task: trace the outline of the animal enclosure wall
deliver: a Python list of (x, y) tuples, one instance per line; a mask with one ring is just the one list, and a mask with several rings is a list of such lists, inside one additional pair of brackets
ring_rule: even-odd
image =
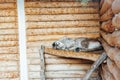
[[(99, 36), (99, 25), (100, 27), (99, 20), (99, 3), (97, 2), (90, 2), (86, 4), (86, 5), (79, 2), (75, 2), (74, 0), (64, 0), (61, 2), (49, 0), (45, 2), (41, 0), (26, 0), (25, 3), (26, 22), (27, 32), (27, 50), (28, 68), (29, 80), (40, 80), (40, 61), (39, 50), (41, 45), (43, 45), (51, 47), (52, 42), (65, 36), (72, 38), (83, 37), (94, 38), (98, 38)], [(86, 72), (90, 67), (92, 63), (93, 62), (85, 60), (77, 59), (68, 59), (45, 54), (46, 74), (46, 78), (50, 80), (76, 80), (82, 78)], [(92, 79), (97, 77), (97, 73), (96, 72), (92, 75)], [(60, 1), (62, 0), (58, 0)]]

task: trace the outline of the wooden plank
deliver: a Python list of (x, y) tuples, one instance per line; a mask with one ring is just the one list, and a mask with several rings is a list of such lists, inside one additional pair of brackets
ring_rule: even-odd
[(0, 41), (18, 41), (18, 35), (1, 35), (0, 37)]
[(27, 32), (28, 37), (29, 35), (33, 36), (38, 35), (49, 35), (47, 34), (51, 35), (55, 35), (55, 34), (59, 35), (63, 35), (64, 33), (64, 35), (73, 34), (88, 33), (93, 33), (91, 32), (95, 33), (99, 32), (99, 27), (82, 27), (78, 28), (55, 28), (41, 29), (28, 29)]
[[(46, 72), (46, 76), (47, 76), (47, 78), (55, 78), (51, 80), (54, 80), (56, 78), (56, 80), (59, 80), (59, 77), (60, 79), (65, 80), (63, 78), (67, 78), (66, 80), (69, 78), (70, 79), (71, 78), (72, 79), (72, 78), (82, 78), (84, 76), (86, 71), (56, 71), (56, 72)], [(40, 76), (38, 74), (40, 74), (39, 72), (31, 72), (29, 73), (30, 76), (29, 76), (30, 78), (40, 78)], [(95, 73), (91, 76), (94, 77), (98, 75)], [(58, 79), (57, 78), (58, 78)], [(75, 80), (76, 80), (76, 79)]]
[[(20, 80), (20, 78), (11, 78), (13, 79), (8, 78), (4, 78), (4, 79), (5, 80)], [(0, 80), (3, 80), (3, 78), (1, 79)]]
[(0, 47), (9, 47), (12, 46), (10, 47), (14, 46), (18, 46), (18, 41), (1, 41), (0, 43)]
[(3, 66), (5, 67), (1, 66), (0, 67), (0, 72), (17, 72), (19, 68), (17, 67), (19, 66)]
[(92, 52), (78, 52), (68, 51), (62, 50), (58, 50), (51, 48), (47, 48), (46, 46), (45, 50), (45, 54), (46, 53), (53, 55), (64, 57), (72, 58), (83, 59), (94, 61), (96, 61), (100, 55), (101, 54), (99, 54)]
[[(74, 78), (48, 78), (45, 80), (82, 80), (82, 78), (78, 77), (80, 78), (76, 78), (72, 77)], [(39, 78), (31, 78), (28, 80), (42, 80)], [(92, 77), (92, 78), (89, 79), (91, 80), (97, 80), (97, 78), (96, 77)]]
[(0, 0), (0, 3), (9, 2), (16, 2), (16, 0)]
[(29, 15), (26, 15), (26, 20), (27, 22), (31, 22), (44, 21), (65, 21), (69, 20), (67, 21), (72, 20), (99, 20), (99, 14), (65, 14), (63, 15), (31, 15), (33, 16)]
[[(2, 54), (9, 54), (7, 55), (11, 54), (15, 54), (14, 55), (19, 52), (18, 49), (17, 45), (16, 47), (11, 46), (9, 47), (2, 47), (4, 46), (0, 47), (0, 54), (4, 53)], [(10, 43), (11, 43), (11, 42), (10, 41)]]
[(26, 25), (27, 29), (31, 29), (42, 28), (65, 28), (65, 27), (69, 28), (82, 27), (94, 26), (92, 27), (96, 26), (100, 26), (99, 21), (62, 21), (58, 22), (27, 22)]
[(0, 72), (0, 76), (1, 74), (0, 78), (4, 78), (2, 79), (7, 78), (18, 78), (19, 76), (19, 72)]
[(47, 2), (26, 2), (25, 5), (26, 8), (32, 8), (30, 7), (35, 8), (48, 8), (52, 7), (53, 9), (53, 7), (57, 8), (62, 7), (79, 7), (83, 6), (81, 7), (86, 6), (87, 7), (98, 6), (98, 2), (90, 2), (86, 3), (76, 2), (49, 2), (45, 1)]
[(16, 9), (6, 9), (4, 10), (0, 10), (0, 15), (1, 17), (10, 16), (16, 16), (17, 14), (17, 13)]
[(77, 34), (63, 35), (43, 35), (31, 36), (27, 36), (27, 41), (29, 42), (42, 41), (56, 40), (57, 40), (64, 37), (65, 36), (69, 37), (70, 38), (74, 38), (72, 39), (82, 37), (90, 38), (94, 38), (95, 39), (100, 37), (99, 33), (82, 33), (78, 35)]
[(0, 61), (0, 67), (4, 67), (7, 66), (5, 67), (10, 66), (17, 66), (18, 65), (18, 61)]
[(0, 35), (17, 35), (18, 33), (18, 29), (1, 29), (0, 31)]
[(18, 30), (16, 29), (1, 29), (0, 31), (0, 35), (17, 35), (18, 34)]
[[(45, 64), (48, 64), (46, 65), (51, 64), (87, 64), (94, 63), (91, 61), (79, 59), (76, 59), (64, 58), (59, 59), (61, 58), (51, 58), (53, 59), (47, 58), (49, 59), (45, 59)], [(28, 64), (33, 65), (39, 65), (40, 64), (40, 60), (38, 59), (28, 59)]]
[(14, 29), (17, 29), (18, 27), (17, 28), (17, 23), (15, 22), (11, 23), (0, 23), (0, 27), (1, 25), (0, 29), (12, 29), (10, 28)]
[(10, 2), (8, 3), (0, 3), (0, 9), (15, 9), (16, 7), (16, 3), (12, 3)]
[[(46, 65), (46, 71), (65, 71), (63, 70), (68, 71), (73, 70), (73, 71), (77, 70), (84, 71), (90, 69), (91, 65), (92, 64), (52, 64), (50, 65)], [(40, 71), (41, 70), (40, 65), (29, 65), (29, 69), (30, 73), (32, 70), (33, 72), (36, 71)]]
[(52, 47), (52, 43), (55, 41), (40, 41), (38, 42), (29, 42), (28, 41), (27, 46), (32, 47), (40, 47), (42, 45), (50, 47)]
[(17, 22), (17, 17), (2, 17), (1, 15), (0, 20), (0, 21), (1, 24), (10, 23), (8, 22), (12, 23)]
[(26, 8), (25, 13), (26, 11), (26, 15), (34, 15), (47, 14), (45, 15), (52, 14), (50, 15), (57, 14), (77, 14), (84, 13), (85, 14), (90, 13), (88, 14), (93, 13), (98, 13), (98, 8), (88, 7), (89, 8), (83, 7), (84, 8), (78, 7), (80, 8)]
[(18, 61), (19, 59), (19, 54), (0, 54), (0, 61), (9, 61), (7, 60), (12, 61)]

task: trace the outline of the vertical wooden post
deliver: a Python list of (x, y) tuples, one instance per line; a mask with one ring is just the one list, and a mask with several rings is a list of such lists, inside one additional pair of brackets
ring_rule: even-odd
[(40, 76), (41, 80), (45, 80), (45, 64), (44, 55), (44, 51), (45, 47), (43, 46), (41, 46), (39, 53), (40, 51), (39, 55), (40, 53), (40, 65), (41, 69), (40, 72)]
[(28, 71), (27, 64), (26, 49), (26, 32), (25, 19), (25, 15), (24, 4), (24, 0), (17, 0), (17, 6), (18, 20), (18, 25), (19, 39), (19, 46), (20, 60), (20, 80), (28, 80)]

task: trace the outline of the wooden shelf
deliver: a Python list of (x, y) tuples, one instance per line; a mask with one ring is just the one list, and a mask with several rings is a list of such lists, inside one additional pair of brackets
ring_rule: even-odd
[(49, 54), (62, 57), (73, 58), (84, 59), (94, 61), (96, 61), (101, 54), (93, 52), (75, 52), (71, 51), (57, 50), (52, 48), (48, 48), (46, 46), (44, 52), (48, 54)]

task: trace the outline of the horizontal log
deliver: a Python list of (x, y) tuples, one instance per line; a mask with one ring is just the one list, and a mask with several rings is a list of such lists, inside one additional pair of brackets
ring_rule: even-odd
[(116, 31), (112, 33), (106, 33), (102, 31), (101, 30), (101, 34), (105, 41), (111, 46), (117, 47), (120, 48), (120, 36), (119, 38), (120, 34), (120, 31)]
[(16, 0), (0, 0), (1, 3), (6, 2), (16, 2)]
[(0, 72), (13, 72), (13, 71), (17, 72), (19, 68), (17, 67), (19, 66), (7, 66), (3, 67), (4, 66), (0, 67)]
[(0, 67), (4, 67), (13, 66), (17, 66), (18, 65), (18, 61), (0, 61)]
[(82, 27), (86, 26), (84, 27), (89, 26), (100, 26), (99, 21), (61, 21), (59, 22), (28, 22), (26, 23), (26, 27), (29, 29), (42, 28), (66, 28), (64, 27), (70, 28), (72, 28), (75, 27), (73, 28), (78, 27)]
[(98, 2), (90, 2), (86, 3), (76, 2), (26, 2), (25, 4), (25, 8), (50, 8), (50, 7), (54, 8), (55, 6), (55, 8), (68, 7), (82, 7), (80, 6), (84, 7), (83, 6), (87, 7), (98, 6), (99, 5)]
[(104, 1), (101, 7), (100, 11), (100, 15), (103, 15), (110, 7), (111, 9), (112, 3), (112, 2), (115, 0), (104, 0)]
[[(3, 54), (8, 54), (8, 55), (13, 53), (15, 56), (15, 52), (16, 53), (20, 52), (18, 51), (18, 47), (10, 47), (12, 46), (8, 47), (2, 47), (4, 46), (0, 47), (0, 56), (3, 52)], [(7, 45), (7, 42), (6, 43)]]
[(120, 75), (119, 77), (120, 71), (120, 69), (115, 65), (117, 64), (113, 63), (115, 62), (109, 59), (107, 59), (107, 65), (109, 70), (113, 75), (115, 79), (116, 80), (120, 80)]
[(15, 22), (11, 22), (13, 23), (0, 23), (0, 29), (12, 29), (10, 28), (14, 29), (17, 29), (18, 28), (18, 24)]
[[(46, 71), (74, 71), (76, 70), (79, 71), (77, 70), (81, 71), (85, 71), (89, 69), (91, 65), (92, 64), (53, 64), (49, 65), (46, 65)], [(29, 65), (29, 71), (31, 72), (38, 71), (42, 70), (40, 68), (40, 65)]]
[[(76, 78), (72, 77), (74, 78), (48, 78), (45, 80), (82, 80), (82, 78), (78, 77), (80, 78)], [(28, 80), (42, 80), (39, 78), (31, 78)], [(99, 78), (93, 77), (88, 80), (97, 80)], [(34, 74), (34, 73), (33, 72), (33, 74)]]
[(120, 12), (120, 5), (119, 7), (120, 1), (118, 0), (114, 0), (112, 6), (112, 10), (114, 14), (116, 14)]
[(1, 35), (0, 37), (0, 41), (18, 41), (18, 36), (16, 35)]
[[(17, 8), (16, 3), (12, 3), (8, 2), (10, 3), (0, 3), (0, 9), (13, 9)], [(1, 2), (1, 1), (0, 0), (0, 2)]]
[(31, 2), (38, 1), (45, 2), (43, 1), (47, 2), (45, 1), (54, 2), (54, 1), (57, 2), (67, 2), (65, 1), (69, 2), (73, 1), (72, 2), (76, 0), (25, 0), (25, 2)]
[(106, 21), (112, 19), (112, 18), (114, 15), (111, 8), (110, 8), (101, 16), (100, 21)]
[(71, 58), (84, 59), (94, 61), (98, 60), (96, 59), (101, 55), (93, 52), (78, 52), (68, 51), (60, 50), (56, 50), (52, 48), (45, 48), (45, 51), (44, 52), (49, 54), (58, 56), (63, 57)]
[(18, 33), (18, 29), (0, 29), (0, 35), (17, 35)]
[(0, 78), (4, 78), (2, 79), (7, 78), (14, 78), (12, 79), (20, 77), (19, 76), (19, 72), (0, 72), (0, 76), (1, 74)]
[(112, 20), (108, 20), (108, 21), (102, 23), (101, 28), (103, 30), (107, 32), (114, 32), (115, 30), (115, 28), (112, 23)]
[[(58, 58), (50, 58), (52, 59), (48, 58), (50, 59), (45, 59), (45, 63), (46, 65), (51, 64), (88, 64), (92, 63), (90, 64), (94, 63), (91, 61), (79, 59), (75, 59), (63, 58), (59, 59), (61, 58), (56, 59)], [(40, 63), (40, 59), (28, 59), (28, 64), (33, 65), (39, 65)]]
[[(73, 78), (79, 78), (79, 79), (82, 78), (85, 75), (85, 71), (57, 71), (57, 72), (46, 72), (46, 78), (54, 78), (54, 79), (52, 79), (52, 80), (54, 80), (55, 78), (58, 78), (56, 80), (59, 80), (59, 78), (70, 78), (68, 80)], [(30, 75), (30, 78), (40, 78), (40, 75), (39, 74), (40, 74), (40, 72), (31, 72), (29, 74)], [(96, 77), (98, 75), (95, 73), (92, 75), (92, 77)], [(67, 80), (67, 79), (64, 79)], [(51, 80), (51, 79), (50, 79)], [(63, 79), (62, 79), (63, 80)]]
[(8, 24), (12, 23), (17, 22), (17, 17), (2, 17), (1, 15), (0, 20), (0, 24), (3, 24), (8, 23)]
[(0, 41), (0, 47), (7, 47), (18, 46), (18, 41)]
[[(106, 43), (104, 42), (106, 41), (102, 41), (102, 44), (107, 54), (111, 60), (115, 61), (115, 62), (119, 69), (120, 69), (120, 57), (119, 59), (120, 55), (120, 49), (111, 47)], [(117, 54), (116, 55), (116, 53), (117, 53)]]
[(47, 34), (52, 35), (64, 35), (62, 34), (66, 35), (71, 34), (75, 34), (88, 33), (95, 33), (99, 32), (99, 27), (81, 27), (79, 28), (55, 28), (41, 29), (27, 29), (27, 34), (28, 36), (32, 35), (30, 36), (44, 35), (49, 35)]
[[(72, 77), (74, 78), (48, 78), (45, 80), (81, 80), (83, 78), (78, 77), (80, 78), (76, 78)], [(28, 80), (42, 80), (39, 78), (31, 78)], [(99, 78), (93, 77), (88, 80), (95, 80)]]
[(115, 80), (113, 76), (108, 69), (107, 65), (102, 65), (102, 68), (103, 74), (100, 75), (104, 76), (105, 80)]
[(1, 25), (0, 29), (12, 29), (10, 28), (14, 29), (17, 29), (18, 28), (17, 23), (13, 22), (14, 23), (0, 23), (0, 27)]
[(9, 61), (7, 60), (12, 61), (18, 61), (19, 59), (19, 54), (0, 54), (0, 61)]
[(7, 9), (3, 10), (0, 10), (0, 16), (4, 17), (13, 16), (11, 17), (16, 16), (17, 16), (17, 10), (15, 9)]
[(119, 14), (115, 14), (115, 15), (112, 20), (113, 27), (114, 25), (116, 30), (117, 28), (119, 31), (120, 27), (120, 12)]
[(93, 13), (98, 13), (98, 8), (91, 7), (85, 8), (87, 7), (80, 8), (82, 7), (78, 8), (27, 8), (25, 9), (26, 15), (34, 15), (47, 14), (45, 15), (52, 14), (50, 15), (57, 14), (77, 14), (84, 13), (85, 14), (90, 13), (88, 14)]
[(4, 78), (0, 79), (0, 80), (4, 80), (2, 79), (7, 80), (20, 80), (20, 78), (10, 78), (12, 79), (8, 78)]
[(54, 40), (50, 41), (41, 41), (33, 42), (29, 42), (27, 43), (27, 47), (40, 47), (42, 45), (49, 46), (47, 47), (52, 47), (52, 42), (53, 44)]
[(27, 36), (27, 41), (30, 42), (43, 41), (56, 40), (57, 40), (64, 37), (65, 36), (69, 37), (70, 38), (74, 38), (72, 39), (82, 37), (90, 38), (94, 38), (95, 39), (100, 37), (99, 33), (82, 33), (78, 35), (77, 34), (63, 35), (43, 35), (31, 36)]
[(26, 15), (26, 21), (28, 22), (32, 22), (35, 21), (33, 22), (44, 21), (65, 21), (69, 20), (67, 21), (72, 20), (99, 20), (99, 15), (97, 14), (66, 14), (62, 15), (31, 15), (33, 16), (29, 15)]

